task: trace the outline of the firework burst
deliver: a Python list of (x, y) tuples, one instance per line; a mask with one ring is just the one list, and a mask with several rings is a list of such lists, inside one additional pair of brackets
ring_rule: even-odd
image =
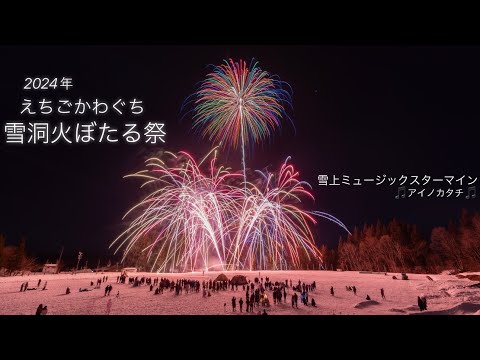
[(202, 136), (224, 148), (241, 149), (243, 174), (233, 172), (229, 169), (216, 165), (217, 147), (198, 163), (187, 152), (166, 153), (169, 159), (152, 158), (147, 161), (147, 169), (131, 175), (145, 180), (143, 186), (152, 189), (149, 195), (127, 213), (125, 217), (133, 217), (127, 229), (111, 245), (117, 244), (117, 251), (124, 248), (124, 258), (143, 238), (150, 242), (143, 249), (158, 271), (209, 269), (211, 255), (219, 260), (222, 269), (279, 269), (300, 268), (304, 259), (322, 262), (321, 255), (315, 244), (311, 228), (316, 222), (317, 217), (328, 219), (348, 231), (343, 223), (332, 215), (317, 211), (302, 210), (302, 202), (305, 198), (314, 200), (309, 184), (299, 180), (299, 174), (289, 162), (289, 157), (277, 173), (257, 171), (258, 177), (251, 182), (247, 181), (245, 157), (245, 149), (269, 139), (281, 125), (281, 119), (286, 116), (285, 105), (291, 105), (290, 92), (283, 88), (286, 83), (260, 69), (253, 60), (249, 67), (243, 59), (237, 62), (230, 59), (214, 69), (201, 84), (195, 95), (195, 111), (193, 128), (201, 132)]
[(238, 268), (244, 268), (251, 269), (255, 268), (280, 270), (292, 268), (300, 268), (302, 256), (322, 263), (321, 255), (315, 243), (311, 228), (316, 222), (315, 216), (322, 217), (334, 222), (348, 231), (343, 223), (332, 215), (320, 212), (311, 212), (303, 210), (300, 206), (304, 198), (315, 199), (309, 191), (310, 185), (306, 182), (298, 180), (299, 174), (289, 162), (290, 158), (287, 158), (278, 173), (273, 173), (257, 171), (260, 175), (263, 183), (259, 186), (249, 183), (244, 195), (245, 196), (242, 208), (238, 214), (238, 224), (236, 237), (231, 250), (232, 258), (230, 262)]
[[(229, 178), (242, 175), (231, 173), (225, 167), (215, 168), (216, 150), (215, 148), (199, 164), (187, 152), (166, 153), (172, 165), (159, 158), (151, 158), (146, 162), (147, 169), (126, 177), (137, 177), (145, 180), (142, 186), (150, 186), (154, 190), (138, 204), (128, 211), (124, 218), (137, 213), (127, 230), (118, 237), (111, 245), (118, 243), (117, 251), (124, 246), (124, 258), (140, 238), (150, 235), (154, 239), (144, 250), (148, 257), (155, 256), (153, 264), (160, 271), (171, 271), (176, 268), (182, 271), (203, 267), (208, 268), (209, 255), (213, 253), (224, 264), (228, 256), (229, 236), (231, 232), (231, 218), (236, 217), (236, 205), (235, 198), (240, 194), (236, 188), (227, 184)], [(204, 173), (201, 169), (202, 163), (209, 164), (208, 171)]]
[(282, 82), (259, 68), (257, 62), (252, 62), (249, 67), (244, 60), (235, 62), (231, 59), (223, 64), (215, 67), (212, 73), (208, 74), (196, 94), (194, 123), (192, 128), (201, 130), (201, 135), (216, 144), (220, 143), (222, 147), (236, 149), (240, 146), (242, 153), (242, 161), (244, 180), (246, 182), (245, 148), (255, 143), (259, 143), (268, 139), (281, 124), (280, 120), (285, 114), (284, 104), (290, 104), (290, 93), (282, 88)]
[(301, 268), (303, 258), (320, 262), (322, 258), (316, 246), (311, 230), (317, 216), (323, 217), (346, 229), (342, 222), (329, 214), (302, 210), (302, 199), (307, 198), (313, 199), (309, 184), (298, 179), (299, 175), (287, 158), (278, 173), (258, 172), (259, 178), (245, 186), (241, 186), (240, 173), (235, 173), (224, 167), (216, 167), (216, 148), (198, 163), (187, 152), (165, 153), (170, 160), (155, 158), (147, 160), (147, 169), (130, 176), (144, 179), (143, 185), (152, 189), (149, 195), (127, 213), (126, 217), (136, 214), (127, 229), (111, 245), (117, 244), (117, 251), (124, 247), (124, 259), (140, 239), (149, 238), (150, 243), (142, 249), (153, 262), (152, 268), (161, 271), (207, 269), (211, 266), (211, 257), (218, 259), (223, 270), (254, 269), (282, 269)]

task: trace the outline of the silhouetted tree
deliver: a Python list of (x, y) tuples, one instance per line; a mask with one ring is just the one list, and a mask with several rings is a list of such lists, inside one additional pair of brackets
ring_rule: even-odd
[(4, 254), (5, 244), (6, 240), (4, 235), (2, 234), (0, 234), (0, 270), (5, 267), (5, 258)]
[(16, 268), (19, 270), (23, 270), (25, 261), (26, 259), (26, 238), (24, 237), (22, 237), (19, 244), (16, 255), (16, 261), (17, 263)]
[(444, 227), (437, 227), (432, 230), (431, 241), (431, 250), (438, 254), (444, 265), (450, 266), (460, 271), (464, 269), (463, 259), (464, 258), (459, 236), (458, 236), (454, 227), (450, 225), (448, 230)]
[(461, 221), (459, 233), (460, 237), (460, 242), (463, 250), (463, 254), (465, 257), (464, 261), (467, 263), (466, 266), (469, 270), (476, 270), (480, 269), (480, 214), (477, 213), (472, 216), (465, 217), (461, 219)]

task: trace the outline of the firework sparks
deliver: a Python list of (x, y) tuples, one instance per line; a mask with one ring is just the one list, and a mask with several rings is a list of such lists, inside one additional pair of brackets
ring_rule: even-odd
[[(259, 172), (261, 186), (247, 181), (245, 155), (245, 149), (269, 139), (280, 126), (282, 117), (287, 117), (284, 105), (291, 105), (290, 92), (281, 87), (286, 83), (260, 69), (253, 60), (249, 67), (243, 59), (237, 62), (230, 59), (214, 69), (201, 84), (195, 95), (195, 111), (193, 128), (201, 132), (202, 136), (224, 148), (241, 149), (243, 173), (243, 186), (234, 179), (241, 175), (223, 167), (216, 167), (217, 147), (198, 163), (189, 153), (167, 154), (174, 160), (167, 163), (157, 157), (147, 160), (147, 169), (132, 175), (146, 180), (142, 186), (152, 187), (153, 191), (137, 205), (132, 208), (125, 216), (138, 213), (129, 226), (112, 244), (124, 249), (124, 258), (140, 239), (148, 237), (152, 239), (142, 251), (147, 251), (149, 258), (154, 256), (153, 267), (158, 266), (159, 271), (178, 269), (182, 271), (201, 268), (208, 269), (210, 254), (219, 259), (222, 269), (276, 269), (299, 268), (304, 259), (322, 261), (311, 231), (311, 226), (316, 223), (315, 217), (322, 217), (334, 222), (348, 231), (341, 221), (329, 214), (317, 211), (309, 212), (301, 208), (302, 198), (313, 198), (309, 184), (299, 180), (299, 175), (287, 159), (278, 173)], [(208, 167), (207, 171), (202, 171), (202, 167)]]
[(301, 209), (300, 205), (304, 197), (314, 200), (313, 195), (307, 190), (311, 187), (308, 183), (298, 180), (299, 173), (288, 162), (291, 158), (287, 158), (277, 174), (258, 171), (263, 180), (263, 184), (259, 187), (249, 183), (245, 195), (245, 200), (242, 208), (238, 215), (238, 226), (234, 244), (231, 251), (233, 258), (231, 262), (238, 268), (252, 269), (258, 267), (262, 269), (272, 269), (279, 270), (300, 267), (302, 256), (310, 260), (322, 261), (321, 255), (318, 250), (310, 227), (316, 223), (315, 216), (323, 217), (335, 223), (348, 231), (342, 222), (330, 214), (319, 212), (310, 212)]
[[(212, 256), (219, 259), (222, 269), (278, 269), (301, 268), (303, 258), (322, 262), (321, 256), (316, 246), (310, 227), (316, 223), (315, 216), (321, 216), (346, 229), (342, 222), (329, 214), (302, 210), (300, 206), (303, 198), (313, 198), (308, 183), (298, 180), (299, 175), (287, 159), (278, 173), (259, 172), (262, 185), (256, 186), (252, 182), (242, 187), (238, 178), (242, 176), (223, 167), (216, 167), (216, 148), (198, 163), (187, 152), (166, 153), (170, 158), (170, 162), (155, 158), (147, 160), (147, 169), (129, 176), (144, 178), (144, 186), (153, 187), (153, 191), (124, 216), (138, 212), (128, 228), (112, 244), (118, 243), (117, 251), (124, 247), (124, 258), (141, 238), (148, 236), (153, 240), (142, 250), (154, 258), (152, 270), (156, 267), (158, 271), (208, 269), (211, 264), (209, 260)], [(204, 166), (209, 168), (206, 172), (201, 171)]]
[[(161, 159), (155, 158), (147, 160), (148, 169), (129, 176), (145, 179), (143, 186), (153, 186), (154, 190), (142, 201), (127, 212), (126, 216), (139, 211), (139, 214), (131, 223), (127, 230), (118, 237), (112, 244), (119, 243), (117, 251), (125, 245), (124, 258), (140, 238), (153, 234), (153, 242), (144, 251), (148, 251), (149, 258), (155, 254), (154, 267), (158, 265), (158, 270), (168, 271), (179, 269), (183, 271), (203, 267), (208, 268), (208, 256), (212, 251), (224, 264), (227, 257), (231, 219), (236, 213), (234, 198), (238, 195), (236, 188), (226, 184), (228, 179), (240, 175), (230, 173), (227, 168), (215, 168), (216, 150), (215, 148), (198, 164), (187, 152), (181, 152), (177, 154), (167, 153), (174, 166), (169, 165)], [(211, 157), (208, 174), (203, 173), (200, 166)]]
[(281, 124), (280, 120), (285, 114), (284, 104), (290, 104), (290, 93), (282, 88), (282, 82), (259, 68), (257, 62), (252, 62), (249, 68), (244, 60), (235, 62), (231, 59), (223, 64), (214, 68), (213, 72), (209, 74), (196, 93), (195, 113), (193, 128), (202, 130), (202, 136), (217, 144), (234, 149), (241, 147), (244, 181), (246, 182), (245, 148), (255, 143), (259, 143), (269, 138)]

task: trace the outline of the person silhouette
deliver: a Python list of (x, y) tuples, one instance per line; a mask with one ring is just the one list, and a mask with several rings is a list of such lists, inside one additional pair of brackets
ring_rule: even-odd
[(37, 307), (35, 315), (41, 315), (41, 312), (43, 308), (43, 304), (39, 304), (39, 306)]

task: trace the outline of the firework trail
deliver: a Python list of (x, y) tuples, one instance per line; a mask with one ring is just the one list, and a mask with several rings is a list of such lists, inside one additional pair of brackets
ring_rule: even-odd
[(201, 135), (216, 144), (220, 143), (222, 147), (236, 149), (240, 146), (241, 148), (244, 182), (248, 181), (246, 177), (245, 148), (255, 143), (259, 143), (269, 138), (280, 125), (281, 117), (286, 116), (284, 105), (292, 103), (290, 93), (282, 88), (285, 83), (258, 67), (258, 62), (252, 62), (249, 67), (244, 60), (236, 62), (230, 59), (214, 69), (205, 79), (196, 93), (195, 112), (193, 128), (201, 130)]

